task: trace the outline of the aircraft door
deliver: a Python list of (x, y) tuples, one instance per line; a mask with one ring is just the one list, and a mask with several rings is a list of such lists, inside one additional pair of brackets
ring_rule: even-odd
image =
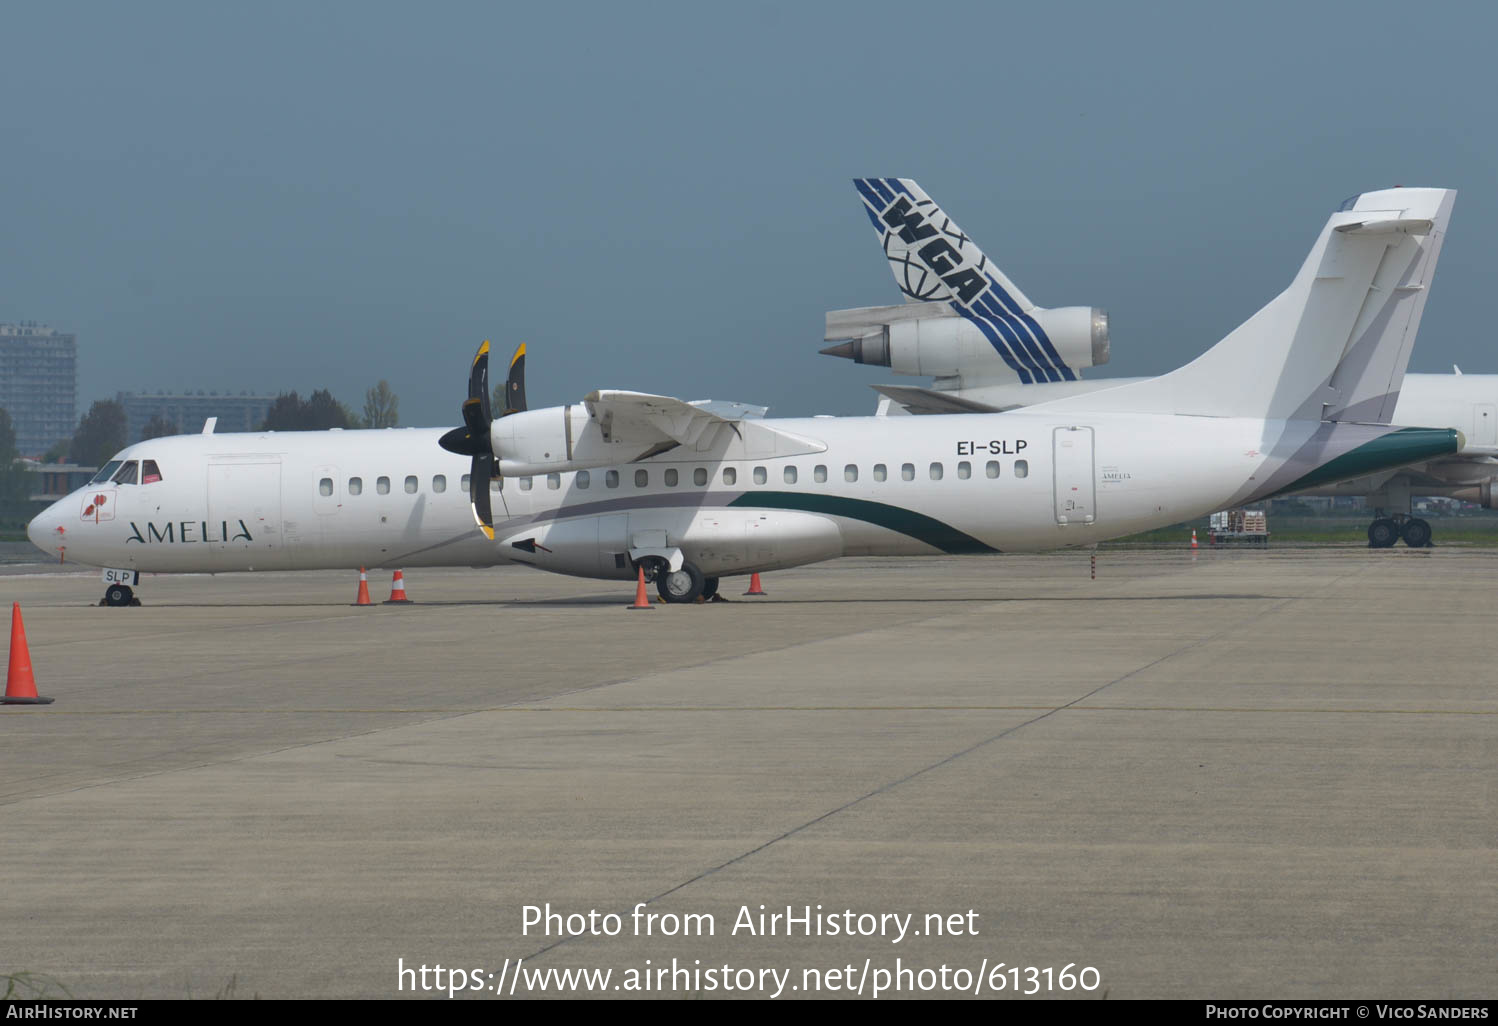
[(1060, 525), (1094, 523), (1096, 515), (1095, 494), (1094, 445), (1093, 429), (1089, 427), (1064, 427), (1055, 429), (1053, 443), (1054, 489), (1056, 522)]
[(604, 577), (623, 577), (629, 575), (628, 558), (629, 543), (628, 525), (629, 515), (620, 513), (604, 515), (597, 517), (599, 570)]
[(1498, 444), (1498, 405), (1483, 403), (1477, 403), (1474, 409), (1473, 440), (1475, 444), (1489, 446)]
[(259, 556), (263, 558), (281, 550), (281, 464), (261, 457), (259, 462), (213, 462), (208, 466), (208, 520), (202, 525), (203, 539), (214, 553), (228, 557), (220, 560), (225, 565), (236, 565)]

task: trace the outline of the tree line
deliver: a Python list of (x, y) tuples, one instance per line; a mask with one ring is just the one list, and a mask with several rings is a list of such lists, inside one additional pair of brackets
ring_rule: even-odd
[[(258, 430), (277, 431), (296, 431), (398, 427), (398, 398), (385, 379), (367, 390), (362, 414), (356, 414), (325, 389), (316, 390), (304, 399), (295, 391), (280, 394), (272, 404)], [(59, 442), (43, 458), (47, 463), (62, 460), (84, 466), (100, 466), (128, 444), (126, 415), (122, 404), (115, 400), (97, 400), (82, 417), (71, 439)], [(180, 433), (180, 427), (159, 413), (152, 416), (143, 429), (143, 438), (147, 439)], [(9, 417), (4, 416), (4, 430), (9, 431), (10, 445), (14, 449), (14, 434)], [(7, 437), (0, 431), (0, 444)], [(0, 447), (0, 460), (6, 450)]]

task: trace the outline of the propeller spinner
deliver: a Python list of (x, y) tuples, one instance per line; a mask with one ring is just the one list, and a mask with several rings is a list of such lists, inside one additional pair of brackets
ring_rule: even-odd
[[(463, 426), (450, 430), (439, 439), (439, 444), (449, 452), (471, 456), (470, 499), (476, 522), (491, 541), (494, 535), (489, 483), (496, 475), (490, 431), (492, 420), (488, 379), (488, 364), (490, 345), (487, 339), (480, 347), (471, 367), (467, 398), (462, 405)], [(525, 347), (523, 343), (512, 358), (505, 394), (506, 407), (501, 416), (525, 411), (524, 364)]]

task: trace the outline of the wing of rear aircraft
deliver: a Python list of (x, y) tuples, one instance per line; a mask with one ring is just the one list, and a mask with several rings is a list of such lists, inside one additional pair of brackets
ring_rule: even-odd
[(951, 393), (913, 386), (887, 385), (873, 385), (874, 390), (892, 400), (913, 415), (923, 415), (1002, 412), (1023, 405), (1018, 403), (1006, 407), (991, 405)]

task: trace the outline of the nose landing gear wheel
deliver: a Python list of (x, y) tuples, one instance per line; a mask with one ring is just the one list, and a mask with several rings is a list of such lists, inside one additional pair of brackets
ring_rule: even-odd
[(667, 570), (661, 572), (656, 579), (658, 594), (668, 603), (690, 603), (703, 593), (705, 579), (700, 570), (690, 563), (683, 563), (680, 569), (674, 572)]
[(123, 607), (140, 604), (134, 599), (132, 589), (127, 586), (117, 584), (109, 587), (106, 591), (105, 596), (100, 604), (112, 607)]
[(1410, 548), (1421, 548), (1428, 547), (1431, 543), (1432, 530), (1428, 522), (1418, 518), (1412, 518), (1404, 524), (1401, 534), (1406, 545)]
[(1373, 521), (1367, 532), (1369, 547), (1374, 548), (1383, 548), (1392, 547), (1399, 538), (1400, 534), (1398, 526), (1392, 518), (1382, 517)]

